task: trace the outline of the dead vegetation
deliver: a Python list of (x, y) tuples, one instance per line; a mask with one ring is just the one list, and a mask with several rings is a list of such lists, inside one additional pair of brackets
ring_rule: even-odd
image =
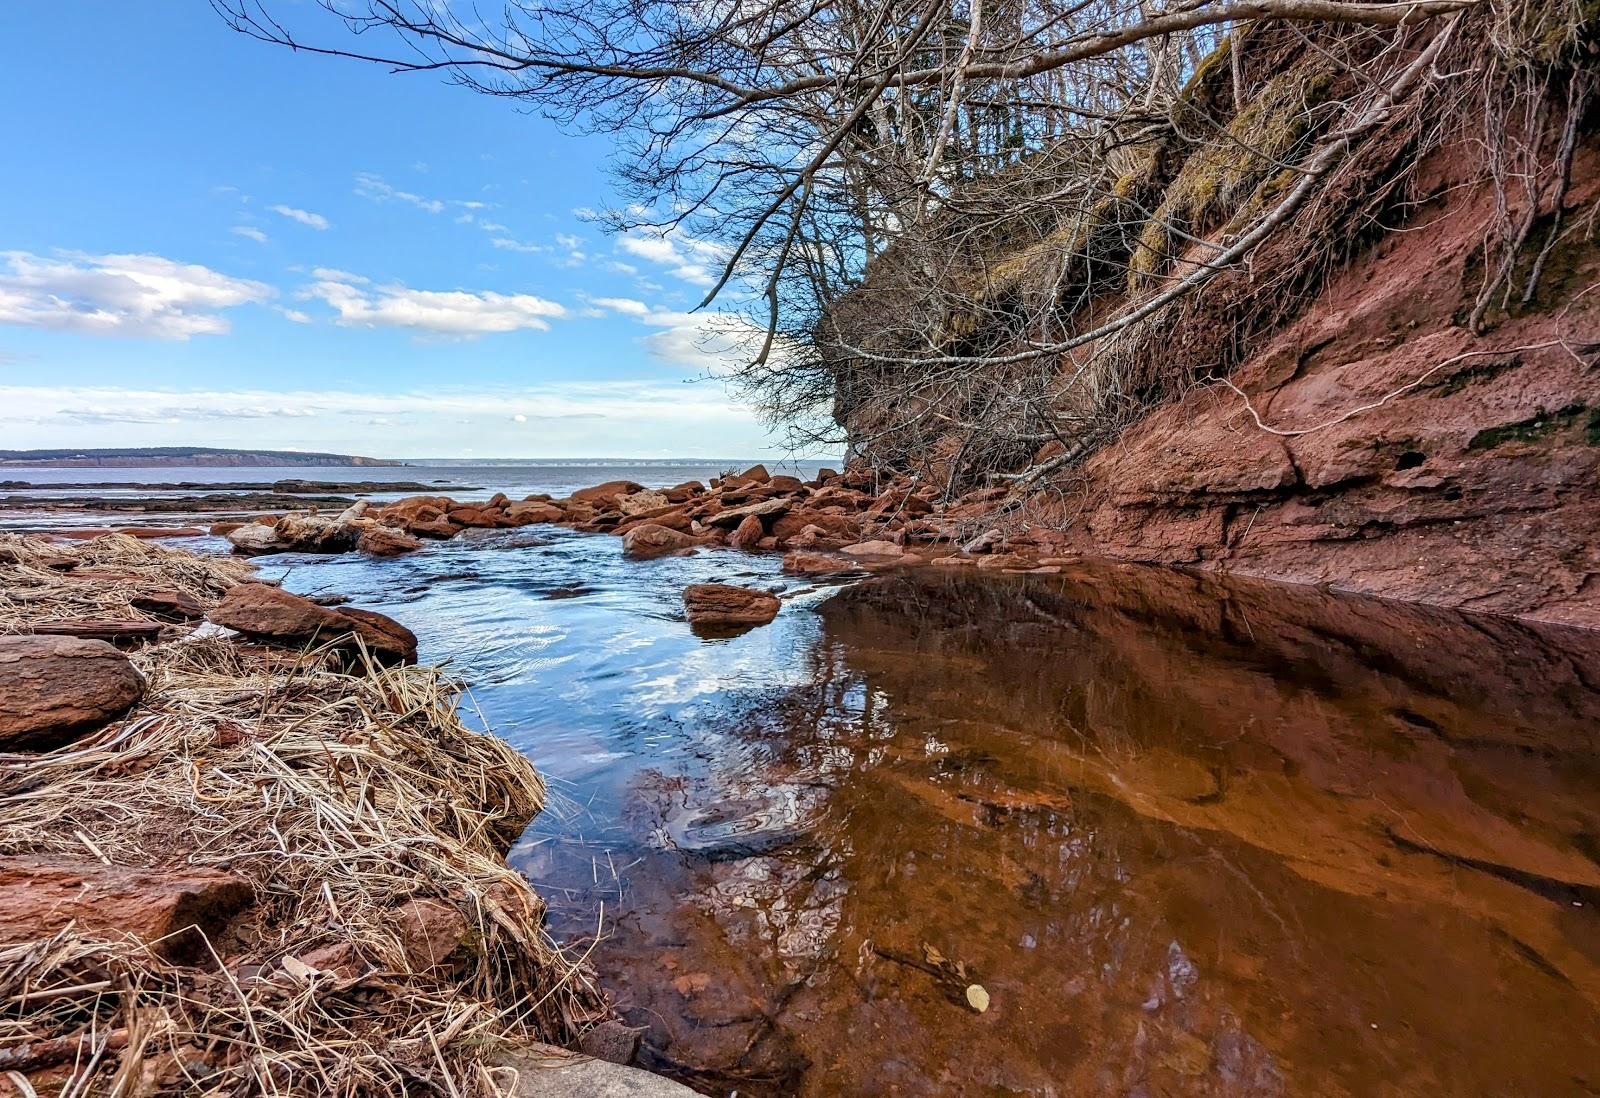
[[(0, 946), (0, 1074), (21, 1093), (90, 1094), (505, 1094), (513, 1081), (492, 1065), (495, 1048), (540, 1039), (564, 1044), (604, 1014), (585, 969), (555, 948), (542, 929), (542, 903), (501, 855), (545, 802), (545, 788), (530, 763), (501, 740), (466, 729), (457, 713), (461, 689), (435, 668), (366, 665), (351, 673), (322, 649), (296, 653), (242, 647), (229, 639), (182, 627), (130, 655), (149, 682), (146, 700), (123, 720), (53, 754), (0, 755), (0, 856), (167, 869), (202, 867), (227, 871), (248, 882), (254, 901), (223, 932), (177, 958), (162, 946), (74, 925), (47, 936)], [(0, 632), (21, 632), (34, 619), (83, 613), (138, 620), (131, 598), (144, 586), (178, 587), (211, 605), (249, 569), (235, 560), (199, 557), (114, 536), (68, 547), (8, 536), (0, 545)]]

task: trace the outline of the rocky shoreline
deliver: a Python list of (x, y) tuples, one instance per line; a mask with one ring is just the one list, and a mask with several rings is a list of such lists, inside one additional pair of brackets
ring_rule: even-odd
[(455, 712), (461, 687), (416, 660), (416, 636), (384, 614), (302, 598), (256, 578), (250, 564), (112, 535), (73, 543), (4, 535), (0, 540), (0, 1043), (0, 1094), (199, 1093), (528, 1095), (586, 1093), (688, 1094), (674, 1082), (561, 1050), (566, 1047), (625, 1062), (633, 1051), (583, 964), (544, 936), (542, 901), (504, 861), (506, 850), (544, 804), (544, 784), (524, 757), (495, 737), (467, 730)]
[(984, 489), (947, 501), (935, 486), (906, 477), (883, 480), (869, 470), (822, 471), (812, 480), (773, 474), (760, 464), (743, 472), (656, 489), (628, 481), (611, 481), (558, 497), (537, 493), (516, 501), (500, 493), (477, 503), (431, 493), (382, 504), (360, 500), (333, 515), (311, 508), (212, 525), (211, 533), (227, 537), (237, 553), (251, 555), (290, 552), (360, 552), (389, 557), (419, 550), (427, 540), (449, 540), (475, 529), (500, 529), (544, 524), (621, 537), (625, 556), (644, 558), (719, 546), (746, 552), (785, 552), (785, 571), (802, 574), (828, 574), (927, 564), (968, 565), (1012, 571), (1051, 570), (1065, 553), (1063, 535), (1043, 529), (1003, 529), (993, 523), (1004, 510), (1005, 489)]

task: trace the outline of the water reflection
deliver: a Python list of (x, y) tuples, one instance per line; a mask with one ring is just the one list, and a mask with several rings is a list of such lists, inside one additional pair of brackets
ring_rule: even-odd
[[(592, 959), (629, 1019), (645, 1028), (645, 1059), (708, 1093), (835, 1095), (1577, 1095), (1600, 1089), (1600, 866), (1600, 637), (1271, 586), (1091, 564), (1059, 576), (999, 577), (933, 569), (829, 591), (779, 576), (775, 559), (722, 552), (648, 562), (622, 561), (616, 539), (539, 530), (543, 544), (507, 543), (503, 534), (440, 544), (400, 561), (290, 560), (292, 588), (346, 592), (415, 626), (427, 660), (448, 660), (470, 681), (486, 722), (532, 756), (561, 795), (513, 854), (550, 902), (552, 931), (579, 942), (605, 926)], [(773, 624), (729, 640), (699, 641), (681, 619), (681, 586), (710, 579), (780, 589), (787, 605)], [(989, 1010), (974, 1014), (946, 967), (956, 965), (990, 994)]]
[[(620, 917), (596, 956), (657, 1065), (713, 1093), (1141, 1095), (1586, 1094), (1600, 1082), (1597, 815), (1596, 637), (1132, 567), (1086, 566), (1056, 579), (917, 574), (844, 589), (820, 607), (822, 626), (801, 684), (736, 700), (704, 720), (722, 747), (702, 763), (641, 774), (608, 851), (635, 863), (615, 879)], [(959, 962), (992, 996), (986, 1014), (971, 1012), (928, 956)], [(535, 874), (571, 884), (572, 870), (555, 851), (528, 861)]]

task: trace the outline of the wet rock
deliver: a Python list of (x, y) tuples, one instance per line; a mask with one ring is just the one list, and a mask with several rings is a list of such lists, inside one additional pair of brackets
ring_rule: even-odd
[(204, 944), (193, 929), (213, 939), (254, 898), (249, 884), (233, 874), (202, 868), (155, 869), (104, 865), (98, 861), (10, 857), (0, 867), (0, 941), (24, 941), (48, 937), (73, 923), (87, 931), (114, 939), (129, 936), (153, 945), (160, 954), (177, 959), (203, 952)]
[(631, 1064), (636, 1056), (644, 1028), (629, 1026), (617, 1020), (608, 1020), (587, 1031), (580, 1039), (580, 1049), (586, 1055), (615, 1064), (624, 1065)]
[(625, 555), (633, 557), (657, 556), (691, 549), (700, 543), (698, 538), (678, 530), (655, 524), (644, 524), (632, 528), (623, 535), (623, 551)]
[(130, 603), (133, 607), (167, 621), (188, 621), (199, 620), (205, 616), (205, 608), (195, 597), (173, 588), (141, 592), (130, 599)]
[(408, 532), (415, 536), (437, 540), (448, 540), (454, 537), (459, 533), (461, 528), (442, 517), (436, 520), (428, 521), (417, 521), (408, 526)]
[(707, 488), (701, 481), (688, 481), (664, 490), (663, 493), (671, 503), (684, 503), (697, 496), (704, 494)]
[(50, 749), (92, 731), (124, 713), (143, 697), (146, 682), (125, 656), (105, 641), (53, 636), (0, 637), (0, 750)]
[(416, 662), (416, 639), (413, 633), (387, 616), (371, 611), (341, 607), (331, 609), (268, 584), (246, 583), (234, 586), (209, 616), (210, 621), (256, 639), (297, 646), (349, 638), (348, 648), (354, 648), (356, 638), (382, 662)]
[(516, 524), (508, 515), (502, 512), (497, 512), (485, 507), (473, 505), (463, 505), (450, 510), (446, 516), (450, 522), (460, 527), (479, 528), (497, 528)]
[(694, 584), (685, 588), (683, 595), (688, 621), (693, 625), (714, 628), (740, 627), (761, 625), (772, 621), (779, 611), (780, 603), (776, 597), (766, 592), (726, 584)]
[(744, 517), (729, 539), (728, 545), (736, 549), (747, 552), (755, 552), (765, 535), (765, 529), (760, 518), (756, 515), (752, 514)]
[(857, 563), (820, 553), (797, 551), (786, 555), (783, 562), (783, 571), (787, 573), (807, 575), (825, 575), (860, 571), (860, 567)]
[(373, 556), (385, 557), (396, 556), (415, 551), (421, 548), (422, 543), (419, 538), (408, 533), (381, 525), (367, 526), (358, 537), (356, 548), (360, 551)]

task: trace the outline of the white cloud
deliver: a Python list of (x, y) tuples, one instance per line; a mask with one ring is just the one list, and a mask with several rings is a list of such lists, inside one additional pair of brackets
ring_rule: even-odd
[(591, 303), (603, 309), (608, 309), (614, 312), (641, 317), (646, 317), (652, 312), (651, 308), (643, 302), (637, 300), (624, 298), (593, 298)]
[(550, 250), (547, 246), (519, 241), (511, 238), (496, 238), (491, 241), (493, 248), (529, 254), (534, 254), (546, 252)]
[(668, 268), (668, 273), (679, 280), (703, 287), (713, 286), (717, 279), (709, 264), (722, 262), (728, 253), (722, 246), (688, 236), (678, 232), (641, 226), (618, 237), (618, 246), (625, 253)]
[(303, 311), (289, 308), (283, 308), (279, 310), (282, 316), (294, 323), (301, 324), (310, 324), (313, 322), (311, 316)]
[(505, 294), (489, 291), (438, 291), (416, 290), (397, 284), (368, 288), (369, 281), (335, 271), (318, 269), (314, 274), (319, 280), (301, 292), (300, 297), (319, 299), (338, 312), (337, 322), (343, 326), (402, 328), (444, 335), (465, 336), (530, 329), (549, 330), (548, 319), (567, 316), (564, 305), (527, 294)]
[(289, 219), (319, 231), (326, 231), (331, 227), (329, 221), (323, 216), (316, 213), (282, 204), (278, 204), (269, 208), (273, 211)]
[(231, 329), (221, 310), (269, 300), (275, 291), (263, 283), (230, 277), (197, 264), (186, 264), (155, 255), (60, 253), (52, 259), (21, 251), (0, 252), (6, 269), (0, 269), (0, 323), (95, 334), (185, 340), (196, 334), (223, 334)]
[(398, 201), (409, 204), (433, 214), (442, 213), (446, 204), (441, 200), (429, 198), (393, 187), (379, 176), (369, 173), (357, 174), (354, 193), (376, 202)]
[(258, 228), (250, 226), (235, 226), (230, 231), (234, 234), (264, 244), (269, 240), (267, 234)]

